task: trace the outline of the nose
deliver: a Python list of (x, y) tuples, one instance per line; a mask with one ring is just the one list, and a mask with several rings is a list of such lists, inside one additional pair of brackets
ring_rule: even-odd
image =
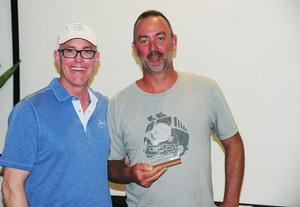
[(149, 49), (152, 51), (156, 51), (158, 49), (157, 46), (156, 42), (153, 40), (151, 40), (149, 44)]

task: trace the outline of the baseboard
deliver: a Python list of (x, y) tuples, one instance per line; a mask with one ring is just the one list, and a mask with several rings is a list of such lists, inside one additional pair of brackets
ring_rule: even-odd
[[(126, 202), (126, 197), (124, 196), (110, 196), (112, 197), (113, 207), (127, 207)], [(270, 205), (256, 204), (246, 204), (242, 203), (241, 202), (240, 207), (285, 207), (283, 206), (274, 206)], [(215, 204), (218, 205), (222, 202), (220, 202), (216, 201)]]

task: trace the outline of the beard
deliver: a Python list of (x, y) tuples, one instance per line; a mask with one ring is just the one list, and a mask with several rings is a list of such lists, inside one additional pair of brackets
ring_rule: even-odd
[(168, 67), (172, 61), (171, 58), (166, 58), (162, 52), (158, 51), (152, 51), (145, 57), (147, 58), (142, 57), (141, 53), (138, 53), (139, 58), (141, 62), (143, 69), (151, 73), (157, 73), (165, 71)]

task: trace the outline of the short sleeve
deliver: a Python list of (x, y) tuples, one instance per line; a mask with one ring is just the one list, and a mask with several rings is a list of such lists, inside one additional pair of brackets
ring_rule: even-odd
[(123, 142), (121, 126), (120, 121), (120, 113), (116, 112), (118, 108), (114, 98), (112, 99), (109, 104), (107, 119), (108, 121), (108, 128), (109, 134), (111, 141), (111, 148), (109, 158), (109, 160), (119, 160), (123, 159), (126, 154), (126, 150), (125, 146)]
[(234, 119), (229, 107), (223, 94), (221, 90), (217, 84), (216, 84), (213, 90), (212, 94), (212, 98), (213, 114), (214, 118), (213, 129), (212, 128), (213, 133), (217, 135), (221, 140), (224, 140), (231, 137), (238, 132), (238, 130)]
[(37, 151), (37, 143), (39, 136), (39, 131), (38, 122), (33, 106), (27, 101), (23, 100), (16, 105), (13, 109), (9, 116), (8, 123), (8, 129), (6, 135), (4, 148), (3, 153), (0, 158), (0, 165), (2, 166), (20, 169), (23, 170), (31, 170), (36, 157)]

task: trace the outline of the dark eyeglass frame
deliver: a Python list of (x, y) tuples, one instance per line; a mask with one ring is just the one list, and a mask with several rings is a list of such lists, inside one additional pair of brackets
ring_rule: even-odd
[[(68, 58), (75, 58), (78, 54), (79, 53), (82, 58), (85, 59), (93, 59), (95, 57), (96, 51), (92, 49), (77, 50), (72, 48), (64, 48), (62, 49), (58, 49), (58, 52), (62, 53), (63, 57)], [(76, 53), (75, 52), (73, 56), (66, 56), (65, 50), (66, 51), (75, 51)], [(86, 57), (85, 54), (84, 56), (82, 52), (91, 52), (93, 53), (92, 57)]]

